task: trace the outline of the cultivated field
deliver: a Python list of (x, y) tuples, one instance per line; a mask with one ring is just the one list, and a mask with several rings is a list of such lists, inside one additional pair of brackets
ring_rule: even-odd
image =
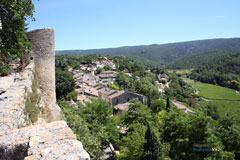
[[(195, 82), (191, 80), (184, 78), (184, 81), (191, 85), (195, 88), (199, 90), (199, 91), (198, 95), (205, 98), (209, 99), (224, 100), (240, 100), (240, 94), (235, 92), (235, 90), (219, 86), (215, 85), (208, 84), (199, 82)], [(240, 104), (240, 101), (239, 102)]]

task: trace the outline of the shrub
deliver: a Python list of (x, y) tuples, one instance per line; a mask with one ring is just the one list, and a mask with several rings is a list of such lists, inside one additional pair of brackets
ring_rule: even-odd
[(183, 96), (178, 94), (176, 97), (177, 100), (182, 102), (186, 102), (186, 101)]
[(38, 109), (38, 105), (40, 98), (39, 94), (37, 92), (37, 88), (39, 87), (38, 82), (36, 76), (36, 74), (34, 74), (34, 77), (32, 87), (32, 92), (29, 92), (26, 98), (25, 109), (24, 108), (24, 113), (27, 117), (27, 119), (30, 123), (34, 123), (38, 120), (38, 116), (40, 112), (39, 107)]
[(76, 102), (77, 101), (78, 93), (78, 92), (74, 90), (75, 91), (69, 92), (66, 96), (67, 100), (72, 100)]

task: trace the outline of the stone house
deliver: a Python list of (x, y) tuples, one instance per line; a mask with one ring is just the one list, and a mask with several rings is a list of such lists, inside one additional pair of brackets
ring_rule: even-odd
[(159, 73), (158, 78), (159, 81), (163, 81), (167, 82), (169, 78), (169, 76), (165, 74), (160, 74)]
[(140, 94), (135, 93), (131, 92), (126, 89), (122, 91), (118, 91), (117, 93), (109, 95), (108, 99), (109, 103), (113, 106), (124, 103), (128, 102), (132, 99), (136, 98), (143, 103), (144, 102), (145, 102), (146, 97)]
[(100, 83), (107, 85), (108, 84), (113, 84), (114, 80), (115, 82), (117, 72), (113, 71), (105, 71), (101, 72), (98, 76), (100, 81)]

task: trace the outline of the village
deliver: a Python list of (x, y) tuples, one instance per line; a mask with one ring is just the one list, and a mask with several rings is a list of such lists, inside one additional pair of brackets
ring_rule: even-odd
[[(110, 84), (114, 84), (114, 82), (118, 73), (117, 71), (113, 71), (116, 69), (116, 65), (114, 64), (113, 60), (109, 60), (106, 56), (100, 61), (93, 61), (92, 64), (85, 64), (80, 66), (80, 69), (77, 70), (70, 67), (69, 66), (68, 71), (72, 74), (74, 79), (76, 83), (76, 90), (78, 94), (77, 102), (83, 104), (90, 101), (89, 97), (99, 98), (103, 99), (116, 109), (118, 111), (117, 114), (119, 115), (123, 112), (128, 110), (130, 105), (129, 100), (137, 98), (140, 102), (144, 103), (146, 100), (146, 96), (132, 92), (127, 89), (129, 88), (124, 88), (124, 90), (116, 90), (107, 86)], [(165, 93), (164, 88), (169, 86), (170, 82), (168, 82), (169, 77), (165, 74), (158, 75), (158, 79), (155, 83), (160, 93)], [(110, 70), (104, 70), (97, 74), (97, 69), (103, 69), (106, 65), (110, 67)], [(124, 73), (126, 76), (130, 77), (134, 76), (132, 73)], [(141, 77), (136, 76), (136, 80), (140, 80)], [(150, 70), (146, 70), (146, 72), (150, 72)]]

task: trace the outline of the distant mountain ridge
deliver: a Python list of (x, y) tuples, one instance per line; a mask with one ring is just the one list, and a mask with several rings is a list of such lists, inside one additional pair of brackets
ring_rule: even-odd
[(182, 42), (165, 44), (157, 45), (159, 44), (147, 45), (133, 46), (129, 46), (114, 48), (99, 49), (81, 50), (70, 50), (56, 51), (56, 54), (66, 54), (70, 55), (83, 54), (95, 54), (116, 55), (129, 56), (138, 57), (141, 59), (143, 59), (148, 62), (155, 65), (165, 65), (187, 56), (197, 55), (203, 53), (221, 49), (225, 49), (235, 51), (240, 51), (240, 38), (230, 38), (228, 39), (212, 39), (192, 41), (186, 42)]

